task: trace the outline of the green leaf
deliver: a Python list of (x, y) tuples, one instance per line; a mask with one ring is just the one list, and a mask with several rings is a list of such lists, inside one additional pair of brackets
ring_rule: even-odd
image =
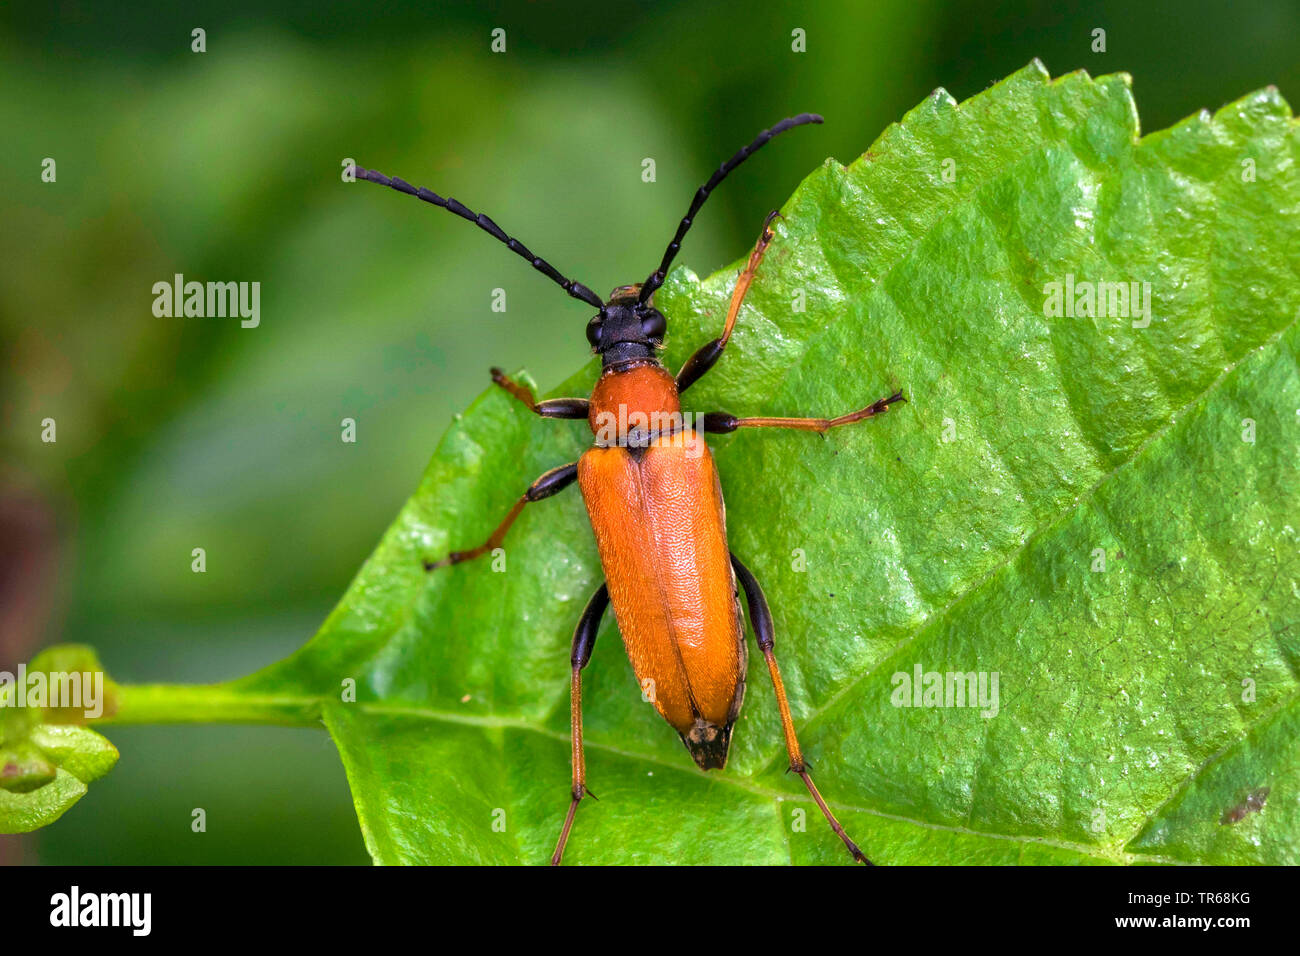
[[(688, 396), (691, 410), (774, 415), (838, 415), (902, 387), (910, 401), (882, 418), (826, 434), (743, 431), (712, 442), (728, 504), (730, 543), (766, 587), (797, 727), (821, 788), (853, 837), (880, 863), (1300, 862), (1297, 486), (1299, 480), (1300, 138), (1288, 107), (1272, 88), (1141, 139), (1127, 77), (1072, 74), (1052, 82), (1037, 62), (960, 106), (938, 90), (847, 168), (828, 160), (790, 198), (724, 359)], [(545, 862), (568, 802), (568, 649), (574, 623), (602, 574), (576, 492), (528, 507), (507, 540), (504, 574), (482, 561), (426, 574), (421, 562), (483, 540), (534, 476), (580, 455), (590, 438), (581, 424), (538, 420), (500, 390), (489, 389), (446, 433), (419, 487), (316, 637), (287, 661), (210, 693), (273, 719), (321, 716), (340, 747), (368, 848), (377, 862)], [(787, 767), (771, 690), (756, 654), (727, 770), (698, 772), (671, 730), (643, 701), (610, 619), (584, 676), (588, 781), (601, 800), (581, 804), (565, 862), (844, 863), (849, 859)], [(670, 320), (669, 366), (719, 332), (738, 264), (703, 281), (679, 268), (655, 300)], [(1149, 282), (1150, 317), (1049, 316), (1051, 283)], [(925, 672), (998, 674), (997, 708), (904, 706), (903, 680)], [(144, 720), (164, 709), (167, 689), (124, 690), (122, 719)], [(597, 371), (592, 363), (555, 394), (586, 394)], [(1266, 787), (1268, 799), (1248, 812), (1231, 812)]]
[[(117, 708), (117, 686), (105, 674), (93, 650), (82, 645), (58, 645), (41, 652), (21, 674), (6, 674), (0, 677), (0, 833), (28, 832), (49, 824), (61, 816), (88, 791), (86, 785), (107, 773), (116, 764), (118, 753), (111, 743), (98, 733), (78, 724), (95, 715), (111, 716)], [(66, 700), (52, 692), (56, 685), (55, 675), (77, 675), (76, 700)], [(88, 675), (101, 681), (95, 695), (82, 698), (82, 679)]]

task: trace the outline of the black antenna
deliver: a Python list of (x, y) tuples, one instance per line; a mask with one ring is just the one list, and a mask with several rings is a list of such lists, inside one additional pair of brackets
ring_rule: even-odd
[(389, 187), (449, 211), (475, 224), (503, 243), (514, 252), (529, 262), (536, 269), (557, 283), (571, 296), (600, 309), (604, 306), (603, 300), (582, 283), (567, 279), (545, 260), (536, 256), (521, 243), (508, 235), (488, 216), (475, 213), (452, 197), (444, 198), (423, 187), (415, 187), (401, 179), (356, 166), (354, 170), (356, 178)]
[(686, 233), (693, 223), (694, 218), (712, 191), (723, 179), (746, 159), (773, 138), (781, 133), (798, 126), (808, 124), (820, 124), (824, 121), (821, 115), (804, 113), (784, 120), (759, 134), (752, 143), (742, 149), (720, 166), (709, 179), (697, 192), (686, 215), (681, 221), (674, 237), (668, 246), (658, 269), (650, 275), (642, 285), (639, 295), (639, 302), (644, 304), (661, 285)]

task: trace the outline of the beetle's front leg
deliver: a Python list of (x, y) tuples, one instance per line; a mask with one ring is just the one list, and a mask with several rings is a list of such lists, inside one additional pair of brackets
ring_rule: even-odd
[(765, 219), (761, 233), (745, 267), (740, 274), (734, 288), (722, 335), (698, 349), (685, 363), (676, 378), (679, 395), (712, 368), (724, 352), (733, 330), (741, 306), (758, 268), (774, 235), (770, 227), (779, 212), (773, 209)]
[(424, 569), (428, 571), (474, 559), (500, 546), (508, 530), (528, 503), (541, 500), (555, 494), (574, 482), (577, 476), (577, 463), (573, 462), (550, 470), (533, 482), (494, 531), (483, 544), (465, 551), (455, 551), (443, 558), (432, 562), (425, 560)]
[(579, 420), (588, 418), (589, 404), (587, 399), (573, 398), (563, 398), (538, 401), (532, 389), (513, 380), (499, 368), (493, 367), (490, 372), (494, 383), (504, 389), (524, 404), (533, 412), (543, 418)]

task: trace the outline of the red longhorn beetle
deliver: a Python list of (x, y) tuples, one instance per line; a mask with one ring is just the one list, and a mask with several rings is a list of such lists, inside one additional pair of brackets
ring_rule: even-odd
[[(751, 623), (774, 687), (792, 772), (798, 773), (831, 826), (857, 862), (871, 863), (844, 831), (812, 781), (797, 738), (774, 648), (773, 621), (755, 575), (728, 549), (723, 498), (714, 462), (696, 428), (683, 423), (679, 396), (713, 366), (725, 351), (746, 293), (773, 237), (771, 212), (734, 289), (722, 335), (697, 350), (674, 377), (657, 359), (668, 323), (651, 302), (691, 225), (711, 191), (733, 170), (776, 135), (800, 125), (823, 122), (818, 114), (799, 114), (768, 129), (722, 165), (697, 192), (657, 268), (642, 284), (618, 287), (605, 302), (583, 284), (570, 280), (484, 216), (451, 199), (371, 170), (355, 168), (357, 178), (390, 187), (461, 216), (498, 239), (570, 294), (598, 310), (587, 324), (587, 338), (603, 365), (591, 398), (536, 399), (532, 391), (493, 368), (492, 379), (542, 418), (587, 419), (597, 440), (579, 460), (548, 471), (531, 484), (484, 543), (425, 564), (426, 571), (474, 559), (498, 547), (523, 508), (578, 482), (595, 536), (605, 580), (586, 605), (573, 636), (571, 660), (572, 795), (551, 863), (559, 864), (580, 802), (587, 794), (581, 718), (581, 671), (589, 660), (602, 616), (610, 603), (637, 679), (653, 682), (655, 708), (679, 734), (697, 765), (704, 770), (723, 768), (744, 694), (747, 656), (737, 582), (745, 595)], [(701, 416), (704, 433), (728, 433), (744, 428), (788, 428), (819, 432), (873, 417), (905, 398), (899, 392), (837, 418), (741, 417), (717, 411)]]

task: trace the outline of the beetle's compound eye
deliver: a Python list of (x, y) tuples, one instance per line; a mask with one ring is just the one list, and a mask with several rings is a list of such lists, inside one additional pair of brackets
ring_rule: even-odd
[(646, 312), (641, 320), (642, 334), (651, 339), (662, 339), (666, 332), (666, 319), (658, 310), (651, 309)]
[(602, 325), (604, 314), (603, 312), (590, 319), (586, 327), (586, 336), (593, 349), (599, 346)]

